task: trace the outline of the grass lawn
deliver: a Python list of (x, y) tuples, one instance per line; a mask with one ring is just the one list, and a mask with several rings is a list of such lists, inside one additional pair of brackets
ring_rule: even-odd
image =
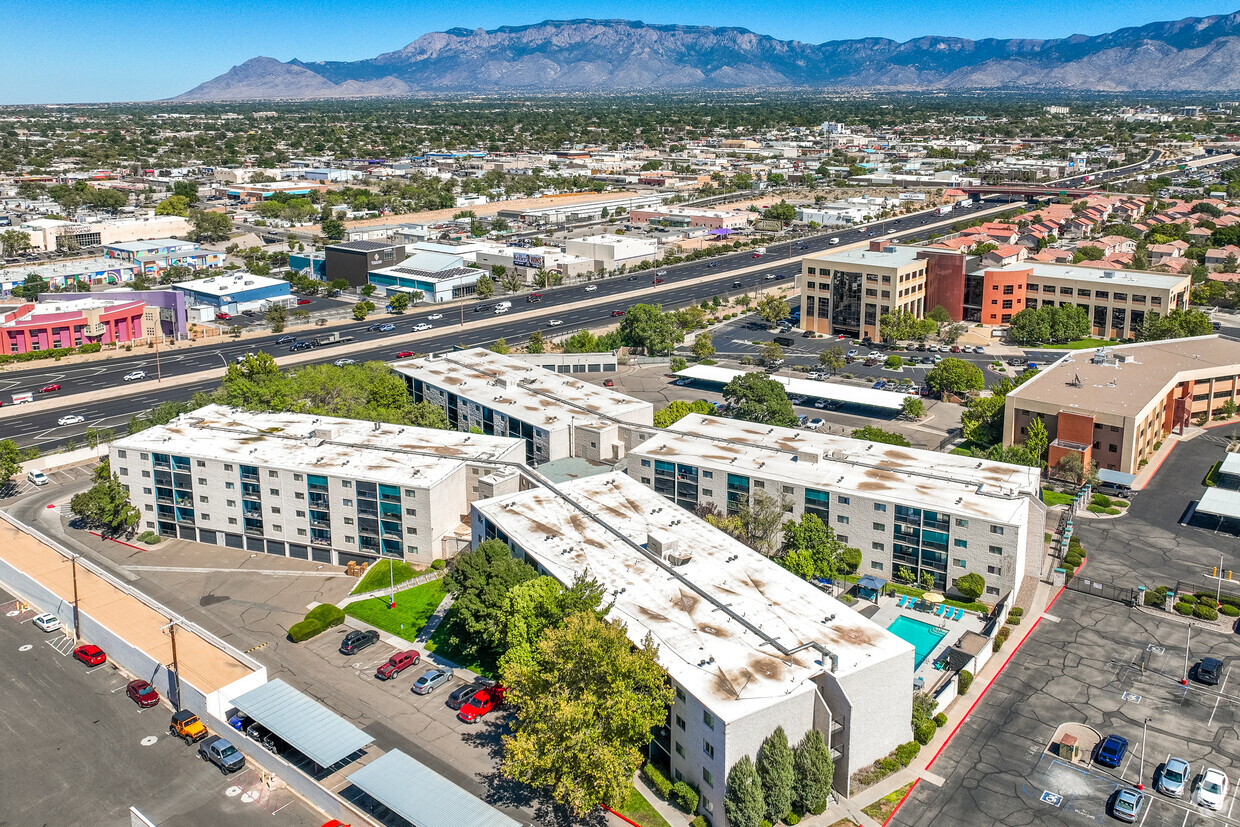
[(424, 569), (415, 569), (406, 562), (400, 561), (382, 560), (371, 566), (358, 582), (350, 594), (358, 594), (389, 586), (393, 579), (398, 585), (415, 577), (425, 571)]
[(643, 827), (672, 827), (656, 810), (651, 803), (634, 787), (630, 786), (627, 797), (623, 805), (618, 810), (622, 815)]
[(912, 782), (894, 791), (883, 798), (863, 808), (862, 812), (880, 823), (884, 823), (891, 815), (900, 801), (908, 792), (912, 786)]
[(1039, 349), (1058, 349), (1071, 350), (1092, 349), (1117, 344), (1117, 340), (1107, 340), (1091, 338), (1087, 338), (1074, 341), (1054, 344), (1039, 345)]
[(348, 605), (345, 609), (346, 614), (409, 641), (414, 641), (421, 630), (445, 596), (443, 580), (434, 580), (416, 587), (396, 593), (395, 608), (389, 609), (386, 597), (376, 597)]
[(1045, 487), (1042, 492), (1042, 500), (1046, 506), (1051, 507), (1061, 505), (1070, 505), (1074, 499), (1073, 495), (1055, 491)]
[(848, 819), (841, 819), (828, 827), (857, 827), (857, 825), (852, 821)]
[[(990, 607), (984, 603), (963, 601), (947, 597), (943, 602), (948, 605), (961, 608), (967, 611), (972, 611), (984, 614), (990, 612)], [(923, 596), (927, 590), (894, 583), (889, 583), (883, 587), (885, 593), (910, 595), (919, 598)]]
[(458, 665), (471, 670), (485, 677), (496, 678), (495, 669), (486, 667), (476, 662), (472, 655), (463, 653), (456, 641), (467, 632), (457, 630), (457, 616), (455, 607), (451, 607), (424, 647), (425, 652), (436, 652), (442, 657)]

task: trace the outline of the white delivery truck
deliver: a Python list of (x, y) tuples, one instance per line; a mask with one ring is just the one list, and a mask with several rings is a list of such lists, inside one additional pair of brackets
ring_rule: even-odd
[(13, 404), (32, 403), (34, 399), (33, 393), (29, 392), (23, 393), (16, 393), (12, 395), (12, 400)]
[(943, 205), (939, 207), (938, 206), (937, 211), (938, 215), (947, 215), (951, 213), (952, 209), (952, 205)]

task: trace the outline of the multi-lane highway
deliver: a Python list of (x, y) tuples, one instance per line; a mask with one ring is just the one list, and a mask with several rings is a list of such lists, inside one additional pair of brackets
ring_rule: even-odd
[[(345, 348), (327, 345), (314, 351), (316, 362), (330, 363), (342, 357), (358, 360), (393, 360), (400, 351), (427, 352), (445, 350), (457, 345), (484, 345), (502, 337), (511, 343), (523, 343), (535, 329), (552, 335), (613, 322), (611, 313), (638, 302), (657, 302), (668, 308), (680, 307), (719, 295), (732, 295), (777, 283), (767, 276), (785, 276), (789, 285), (799, 270), (796, 262), (802, 256), (832, 247), (831, 239), (837, 237), (841, 245), (879, 236), (899, 238), (919, 234), (926, 225), (951, 221), (1003, 205), (987, 204), (943, 217), (932, 212), (770, 245), (760, 259), (748, 251), (666, 268), (662, 284), (653, 284), (654, 271), (602, 279), (588, 284), (542, 290), (540, 302), (527, 303), (525, 293), (512, 296), (512, 310), (503, 315), (458, 308), (419, 307), (413, 312), (330, 328), (357, 340)], [(47, 450), (71, 439), (80, 440), (87, 428), (111, 428), (122, 431), (130, 417), (166, 400), (188, 398), (195, 392), (215, 389), (226, 365), (244, 353), (263, 351), (279, 356), (288, 354), (288, 345), (277, 345), (278, 335), (161, 351), (158, 361), (153, 350), (73, 365), (46, 364), (0, 373), (1, 398), (55, 384), (62, 388), (52, 394), (64, 400), (53, 408), (0, 418), (0, 437)], [(209, 380), (161, 388), (156, 375), (166, 378), (217, 370)], [(90, 401), (72, 399), (72, 395), (109, 389), (124, 388), (124, 395)], [(375, 321), (395, 323), (397, 330), (387, 333), (366, 331)], [(85, 422), (58, 427), (57, 420), (64, 415), (81, 415)], [(433, 327), (415, 338), (409, 337), (414, 324), (427, 323)], [(146, 378), (126, 383), (123, 376), (133, 371), (145, 371)], [(463, 331), (460, 324), (485, 320), (491, 323)], [(299, 334), (307, 338), (323, 333), (312, 328)], [(758, 267), (740, 275), (735, 271)]]

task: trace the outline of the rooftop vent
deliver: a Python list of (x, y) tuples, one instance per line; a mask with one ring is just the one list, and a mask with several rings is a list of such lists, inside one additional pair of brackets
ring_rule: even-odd
[(319, 425), (314, 428), (311, 434), (314, 438), (325, 440), (335, 439), (339, 434), (340, 430), (338, 426), (327, 426)]
[(679, 539), (665, 532), (653, 531), (648, 534), (646, 546), (651, 553), (656, 554), (671, 566), (681, 566), (687, 564), (692, 558), (692, 551), (681, 547)]

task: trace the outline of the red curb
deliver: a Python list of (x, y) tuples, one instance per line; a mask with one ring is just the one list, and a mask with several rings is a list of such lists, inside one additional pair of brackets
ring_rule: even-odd
[[(1170, 446), (1150, 472), (1144, 485), (1139, 490), (1143, 490), (1145, 486), (1149, 484), (1153, 477), (1161, 467), (1180, 442), (1176, 441)], [(1142, 470), (1146, 469), (1138, 469)]]
[(641, 827), (643, 826), (635, 822), (605, 805), (600, 805), (604, 809), (611, 813), (633, 827)]
[(921, 779), (917, 777), (912, 784), (909, 789), (901, 799), (888, 817), (886, 821), (884, 821), (882, 827), (886, 827), (889, 824), (901, 807), (911, 794)]

